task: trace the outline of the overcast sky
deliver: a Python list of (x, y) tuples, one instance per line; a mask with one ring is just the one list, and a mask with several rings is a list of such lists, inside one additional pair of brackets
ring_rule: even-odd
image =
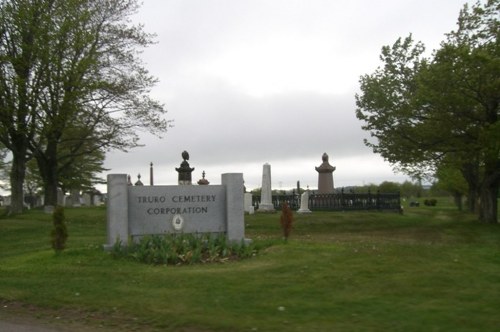
[(145, 184), (149, 184), (149, 163), (154, 162), (155, 184), (177, 184), (176, 168), (182, 160), (181, 151), (189, 151), (194, 183), (198, 181), (205, 169), (207, 179), (213, 184), (219, 184), (221, 173), (234, 172), (243, 173), (247, 189), (261, 187), (263, 163), (271, 164), (272, 189), (293, 188), (299, 180), (302, 187), (317, 188), (317, 173), (314, 168), (322, 163), (321, 156), (325, 152), (330, 156), (330, 164), (337, 167), (334, 173), (335, 187), (393, 181), (402, 182), (407, 178), (402, 174), (394, 174), (390, 165), (362, 143), (370, 135), (360, 129), (362, 124), (355, 116), (355, 95), (359, 88), (359, 76), (373, 72), (379, 65), (381, 46), (393, 44), (397, 39), (412, 33), (415, 39), (423, 42), (430, 54), (444, 39), (444, 34), (456, 28), (458, 14), (466, 0), (349, 0), (145, 0), (134, 20), (144, 24), (147, 32), (155, 33), (157, 43), (145, 50), (141, 56), (147, 68), (160, 81), (151, 93), (154, 98), (163, 102), (168, 110), (167, 118), (176, 122), (161, 140), (144, 132), (142, 142), (145, 146), (126, 153), (115, 152), (108, 155), (105, 165), (113, 173), (130, 173), (134, 183), (139, 172)]

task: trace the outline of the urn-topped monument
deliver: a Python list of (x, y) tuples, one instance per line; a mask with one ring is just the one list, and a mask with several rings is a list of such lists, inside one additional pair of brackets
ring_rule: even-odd
[(187, 151), (183, 151), (182, 154), (183, 161), (181, 163), (179, 168), (175, 168), (175, 169), (178, 173), (178, 184), (181, 185), (191, 185), (192, 183), (192, 177), (191, 173), (196, 168), (190, 168), (190, 164), (186, 161), (189, 160), (189, 155)]
[(325, 152), (322, 157), (322, 164), (318, 167), (314, 167), (318, 173), (318, 194), (324, 194), (333, 193), (334, 190), (333, 173), (335, 171), (336, 167), (329, 165), (329, 157)]

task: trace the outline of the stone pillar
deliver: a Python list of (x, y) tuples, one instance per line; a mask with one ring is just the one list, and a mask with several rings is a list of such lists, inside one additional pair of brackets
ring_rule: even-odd
[(271, 177), (271, 166), (267, 163), (263, 165), (262, 185), (261, 192), (261, 199), (258, 210), (261, 211), (274, 211), (274, 205), (272, 204), (272, 200)]
[(153, 172), (153, 164), (151, 161), (150, 166), (150, 185), (152, 186), (154, 185)]
[(117, 241), (121, 241), (122, 245), (127, 245), (129, 236), (128, 223), (128, 183), (126, 174), (109, 174), (107, 177), (107, 192), (108, 196), (107, 205), (107, 242), (103, 247), (109, 251)]
[(228, 241), (233, 241), (240, 242), (245, 239), (244, 219), (243, 174), (241, 173), (227, 173), (221, 175), (221, 183), (226, 189), (226, 217), (227, 229), (226, 227)]
[(325, 152), (322, 157), (323, 162), (320, 166), (315, 168), (318, 173), (318, 194), (326, 194), (333, 193), (334, 191), (333, 173), (336, 168), (330, 165), (328, 160), (329, 158)]

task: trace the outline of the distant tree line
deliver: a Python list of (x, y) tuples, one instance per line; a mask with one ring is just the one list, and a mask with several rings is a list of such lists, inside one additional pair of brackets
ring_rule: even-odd
[[(400, 183), (388, 181), (385, 181), (380, 184), (371, 184), (360, 186), (351, 186), (343, 188), (341, 187), (335, 188), (335, 192), (339, 192), (343, 190), (346, 192), (362, 193), (366, 193), (370, 192), (374, 194), (378, 192), (383, 193), (400, 193), (403, 198), (417, 198), (424, 195), (424, 190), (421, 184), (417, 182), (413, 183), (414, 182), (407, 181)], [(299, 188), (298, 193), (296, 188), (289, 190), (272, 190), (272, 195), (288, 195), (292, 193), (301, 194), (308, 189), (303, 188)], [(250, 191), (253, 195), (260, 196), (261, 194), (261, 188), (259, 187)], [(310, 191), (314, 193), (314, 190)]]

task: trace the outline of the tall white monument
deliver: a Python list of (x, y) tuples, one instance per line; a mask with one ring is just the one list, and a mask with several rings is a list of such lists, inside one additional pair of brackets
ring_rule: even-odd
[(271, 177), (271, 166), (266, 162), (263, 166), (262, 184), (261, 197), (261, 201), (258, 208), (259, 211), (274, 211), (274, 205), (272, 204), (272, 200)]

